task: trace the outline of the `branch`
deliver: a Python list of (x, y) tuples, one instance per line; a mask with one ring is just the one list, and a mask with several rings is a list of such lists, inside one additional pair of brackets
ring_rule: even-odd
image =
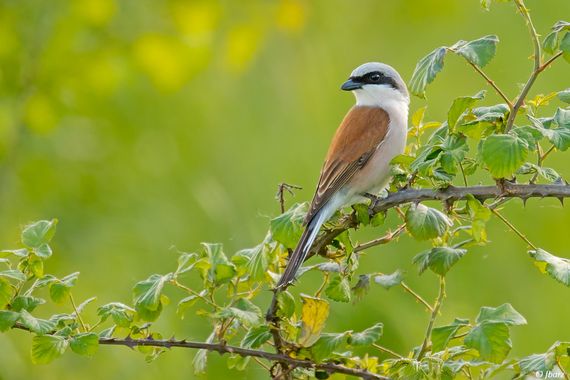
[(431, 335), (433, 328), (434, 324), (442, 304), (443, 300), (445, 296), (445, 280), (444, 276), (439, 276), (439, 290), (438, 295), (433, 308), (429, 323), (427, 328), (425, 337), (420, 350), (418, 354), (417, 360), (420, 361), (423, 357), (427, 351), (428, 347), (430, 344)]
[(340, 373), (358, 377), (364, 379), (372, 379), (387, 380), (390, 378), (380, 375), (374, 374), (362, 369), (350, 368), (338, 364), (328, 363), (317, 364), (311, 361), (292, 358), (286, 355), (244, 348), (217, 343), (208, 343), (183, 340), (173, 340), (133, 339), (99, 338), (99, 344), (104, 345), (110, 345), (125, 346), (131, 348), (138, 346), (147, 346), (168, 348), (179, 347), (184, 348), (203, 349), (217, 352), (221, 354), (236, 354), (245, 357), (254, 357), (266, 359), (275, 362), (285, 362), (294, 367), (309, 368), (324, 371), (328, 373)]
[[(525, 201), (529, 198), (556, 198), (560, 200), (570, 197), (570, 185), (522, 184), (513, 184), (505, 181), (501, 186), (490, 186), (450, 187), (441, 190), (425, 189), (406, 189), (391, 193), (387, 197), (380, 199), (371, 206), (371, 216), (397, 206), (407, 203), (434, 200), (453, 202), (466, 199), (467, 195), (472, 195), (481, 201), (500, 198), (518, 198)], [(338, 223), (319, 236), (314, 244), (309, 256), (317, 254), (326, 255), (326, 246), (340, 234), (348, 229), (358, 227), (358, 222), (354, 214), (350, 214), (340, 219)]]
[(475, 64), (469, 61), (470, 60), (465, 60), (487, 81), (487, 82), (495, 91), (506, 103), (508, 106), (511, 113), (513, 109), (513, 105), (511, 101), (505, 94), (487, 74)]

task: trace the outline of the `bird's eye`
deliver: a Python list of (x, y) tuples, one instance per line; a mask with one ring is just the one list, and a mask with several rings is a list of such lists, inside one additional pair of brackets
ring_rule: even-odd
[(379, 73), (375, 73), (370, 76), (370, 80), (373, 82), (379, 82), (381, 78), (381, 75)]

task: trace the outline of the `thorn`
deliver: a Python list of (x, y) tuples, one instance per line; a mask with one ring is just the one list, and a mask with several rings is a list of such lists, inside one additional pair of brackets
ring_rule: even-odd
[(522, 203), (523, 201), (523, 206), (526, 207), (527, 202), (528, 198), (527, 196), (523, 196), (525, 197), (521, 197)]
[(172, 335), (169, 339), (168, 341), (171, 342), (176, 342), (175, 335)]
[(557, 198), (560, 202), (562, 207), (563, 205), (564, 207), (564, 197), (557, 197)]

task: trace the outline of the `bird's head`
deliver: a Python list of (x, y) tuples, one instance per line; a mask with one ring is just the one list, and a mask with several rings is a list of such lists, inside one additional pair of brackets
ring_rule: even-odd
[(356, 98), (357, 105), (368, 106), (381, 106), (385, 103), (394, 101), (399, 102), (409, 103), (409, 94), (405, 83), (397, 71), (389, 65), (376, 62), (370, 62), (361, 65), (353, 70), (349, 78), (341, 87), (342, 90), (353, 92)]

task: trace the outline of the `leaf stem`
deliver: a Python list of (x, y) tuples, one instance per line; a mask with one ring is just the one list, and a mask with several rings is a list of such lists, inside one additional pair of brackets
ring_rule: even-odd
[(209, 305), (213, 306), (216, 310), (220, 309), (220, 306), (210, 300), (199, 293), (180, 283), (175, 279), (173, 279), (169, 282), (173, 285), (199, 298)]
[(375, 343), (373, 343), (372, 346), (380, 351), (381, 351), (399, 359), (403, 359), (405, 358), (401, 355), (385, 347), (379, 345)]
[(393, 232), (389, 232), (385, 235), (381, 237), (368, 242), (357, 245), (353, 250), (354, 253), (359, 252), (372, 247), (375, 246), (389, 243), (392, 240), (403, 232), (405, 228), (405, 223), (396, 228)]
[(507, 219), (496, 210), (497, 209), (490, 208), (490, 211), (494, 214), (500, 219), (517, 235), (524, 241), (532, 248), (536, 250), (538, 248), (521, 232)]
[(400, 284), (404, 290), (410, 294), (426, 307), (430, 312), (433, 312), (433, 307), (424, 299), (418, 294), (414, 291), (406, 284), (402, 281)]
[(510, 111), (512, 112), (513, 108), (513, 104), (505, 94), (487, 74), (480, 68), (475, 64), (467, 60), (466, 60), (475, 70), (476, 72), (480, 74), (495, 91), (506, 103), (508, 106)]
[(445, 296), (445, 276), (439, 276), (439, 290), (437, 298), (434, 305), (430, 320), (427, 327), (426, 332), (423, 343), (418, 354), (417, 360), (420, 361), (424, 356), (430, 343), (431, 335), (434, 325), (436, 319), (442, 304), (443, 300)]
[(69, 294), (69, 298), (75, 314), (76, 315), (79, 322), (83, 331), (86, 332), (88, 331), (84, 322), (80, 314), (74, 301), (74, 299), (71, 293)]

